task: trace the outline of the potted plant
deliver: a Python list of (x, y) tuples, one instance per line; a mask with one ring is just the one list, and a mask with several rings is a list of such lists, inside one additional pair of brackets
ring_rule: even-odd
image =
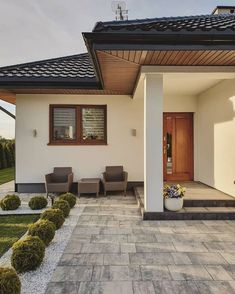
[(166, 185), (165, 184), (163, 193), (164, 199), (164, 204), (166, 209), (172, 211), (177, 211), (183, 208), (183, 198), (185, 194), (186, 189), (185, 188), (178, 184), (176, 185)]

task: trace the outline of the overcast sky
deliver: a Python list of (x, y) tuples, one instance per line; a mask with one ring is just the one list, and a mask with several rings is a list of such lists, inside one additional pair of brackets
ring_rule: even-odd
[[(115, 19), (111, 7), (112, 0), (0, 0), (0, 66), (15, 64), (43, 59), (82, 53), (86, 51), (82, 37), (81, 32), (91, 31), (97, 21), (106, 21)], [(176, 16), (206, 14), (210, 14), (213, 9), (216, 5), (235, 5), (235, 0), (139, 0), (127, 0), (126, 4), (129, 11), (129, 19), (158, 17), (165, 16)], [(0, 112), (0, 135), (9, 138), (14, 137), (14, 123), (13, 119), (9, 118), (4, 114)], [(0, 101), (1, 105), (14, 113), (14, 107)]]

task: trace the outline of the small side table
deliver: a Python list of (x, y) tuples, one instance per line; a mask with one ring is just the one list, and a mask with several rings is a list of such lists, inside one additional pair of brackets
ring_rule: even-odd
[(85, 194), (92, 193), (96, 193), (96, 197), (98, 197), (99, 193), (100, 185), (100, 178), (82, 178), (82, 179), (78, 181), (78, 197), (80, 197), (81, 193), (87, 193)]

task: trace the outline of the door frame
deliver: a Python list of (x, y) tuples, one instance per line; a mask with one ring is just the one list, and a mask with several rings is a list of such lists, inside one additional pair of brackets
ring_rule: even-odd
[[(164, 112), (163, 115), (163, 175), (164, 181), (190, 181), (194, 181), (194, 113), (192, 112)], [(191, 123), (190, 128), (191, 126), (191, 138), (190, 142), (191, 148), (191, 158), (189, 163), (190, 167), (190, 172), (189, 170), (190, 178), (189, 180), (180, 179), (169, 179), (167, 180), (167, 171), (166, 173), (167, 165), (167, 156), (165, 152), (164, 151), (166, 147), (166, 141), (164, 141), (164, 135), (166, 132), (166, 124), (164, 123), (166, 115), (174, 117), (182, 115), (182, 116), (186, 116), (190, 118)], [(173, 150), (173, 155), (175, 146), (172, 146)], [(173, 164), (174, 166), (174, 162), (173, 160)]]

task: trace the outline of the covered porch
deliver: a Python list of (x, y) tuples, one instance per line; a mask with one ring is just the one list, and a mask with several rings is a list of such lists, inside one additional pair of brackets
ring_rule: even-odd
[(169, 212), (165, 208), (163, 212), (148, 213), (145, 211), (144, 204), (145, 195), (144, 194), (144, 187), (138, 187), (134, 190), (137, 201), (143, 217), (143, 219), (148, 220), (214, 220), (231, 219), (235, 219), (235, 201), (234, 197), (228, 195), (220, 191), (199, 182), (180, 182), (178, 183), (186, 188), (186, 193), (184, 199), (184, 207), (180, 211), (174, 212)]
[[(209, 206), (210, 205), (218, 203), (218, 202), (225, 207), (229, 204), (230, 206), (234, 206), (234, 212), (235, 210), (235, 201), (234, 197), (233, 197), (213, 188), (206, 185), (202, 183), (194, 181), (195, 182), (180, 182), (178, 183), (186, 188), (185, 198), (184, 196), (184, 198), (185, 202), (191, 205), (191, 207), (198, 207), (194, 205), (197, 205), (202, 204), (207, 202)], [(137, 187), (136, 190), (140, 199), (140, 204), (143, 208), (144, 204), (144, 187)], [(168, 182), (165, 184), (170, 184), (173, 182)], [(187, 206), (186, 210), (191, 210)], [(204, 211), (208, 210), (205, 207)], [(183, 210), (185, 210), (184, 207)]]
[[(144, 188), (137, 188), (143, 207), (143, 214), (145, 219), (152, 219), (158, 212), (161, 220), (161, 215), (164, 211), (162, 192), (164, 182), (182, 183), (186, 188), (185, 207), (181, 212), (189, 213), (193, 212), (194, 216), (187, 219), (194, 219), (196, 211), (199, 217), (201, 213), (213, 213), (212, 219), (217, 219), (221, 217), (220, 212), (229, 213), (229, 218), (234, 215), (235, 188), (234, 184), (235, 174), (235, 158), (232, 145), (235, 139), (234, 129), (235, 125), (235, 89), (234, 85), (235, 77), (235, 71), (233, 67), (154, 67), (144, 66), (141, 71), (134, 95), (134, 99), (143, 99), (144, 107)], [(171, 120), (165, 121), (165, 115)]]

